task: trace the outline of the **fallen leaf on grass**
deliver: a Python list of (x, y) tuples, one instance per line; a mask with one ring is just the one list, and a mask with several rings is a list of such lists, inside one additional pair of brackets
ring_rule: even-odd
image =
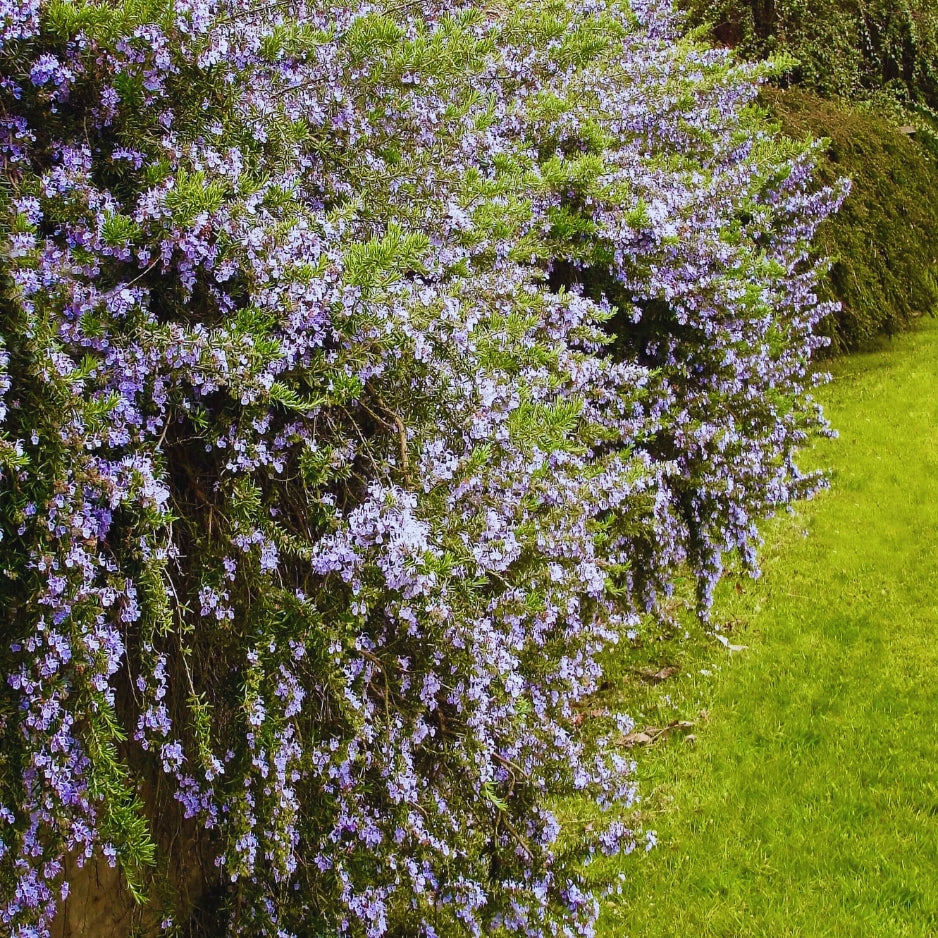
[(637, 731), (622, 737), (622, 744), (629, 748), (642, 745), (652, 745), (659, 739), (673, 732), (690, 730), (694, 727), (694, 723), (689, 721), (680, 721), (675, 720), (662, 728), (649, 726), (642, 731)]
[(586, 710), (582, 710), (576, 713), (573, 719), (574, 726), (580, 726), (585, 719), (594, 718), (603, 718), (609, 716), (609, 711), (605, 709), (590, 709)]
[(686, 730), (691, 729), (696, 725), (690, 721), (673, 721), (665, 728), (664, 732), (668, 732), (676, 730)]
[(658, 684), (663, 682), (680, 672), (678, 667), (672, 666), (668, 666), (658, 670), (651, 667), (638, 669), (638, 673), (643, 680), (652, 684)]
[(746, 650), (749, 646), (731, 644), (729, 640), (726, 636), (715, 633), (713, 633), (715, 638), (728, 649), (731, 653), (740, 652)]

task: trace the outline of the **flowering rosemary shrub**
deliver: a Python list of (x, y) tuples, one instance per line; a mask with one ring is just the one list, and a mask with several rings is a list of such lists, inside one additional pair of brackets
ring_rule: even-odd
[[(626, 810), (635, 796), (627, 758), (577, 720), (577, 705), (598, 686), (600, 651), (633, 631), (689, 566), (698, 578), (703, 615), (727, 551), (753, 561), (757, 519), (816, 487), (793, 463), (797, 447), (824, 423), (809, 394), (813, 327), (822, 315), (809, 239), (841, 194), (812, 184), (812, 150), (774, 142), (750, 107), (759, 73), (678, 38), (665, 4), (596, 0), (342, 8), (294, 1), (248, 6), (229, 0), (4, 0), (0, 3), (2, 299), (0, 319), (0, 573), (3, 601), (0, 709), (0, 921), (17, 938), (47, 934), (65, 884), (63, 861), (106, 857), (140, 901), (158, 904), (154, 932), (191, 934), (193, 910), (160, 881), (167, 853), (195, 842), (207, 868), (216, 933), (231, 935), (591, 935), (599, 903), (583, 877), (584, 859), (634, 848)], [(563, 829), (549, 806), (576, 791), (609, 811), (591, 840)]]

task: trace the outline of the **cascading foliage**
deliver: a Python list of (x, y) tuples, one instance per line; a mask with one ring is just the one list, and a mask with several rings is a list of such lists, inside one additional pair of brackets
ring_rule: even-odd
[[(776, 142), (751, 108), (759, 73), (678, 38), (665, 2), (526, 0), (505, 5), (242, 3), (232, 0), (3, 0), (0, 4), (0, 230), (0, 576), (3, 686), (0, 692), (0, 922), (17, 938), (47, 934), (65, 885), (64, 859), (107, 858), (141, 902), (156, 903), (155, 933), (192, 934), (194, 910), (159, 881), (169, 852), (192, 848), (207, 880), (217, 935), (592, 935), (599, 903), (583, 874), (584, 858), (632, 849), (630, 762), (579, 722), (576, 707), (597, 687), (601, 651), (636, 628), (689, 565), (699, 579), (703, 614), (727, 551), (753, 559), (757, 519), (813, 489), (792, 458), (823, 421), (809, 394), (813, 327), (822, 315), (809, 239), (841, 195), (811, 183), (812, 149)], [(564, 830), (550, 806), (573, 792), (606, 808), (608, 821), (589, 835)]]

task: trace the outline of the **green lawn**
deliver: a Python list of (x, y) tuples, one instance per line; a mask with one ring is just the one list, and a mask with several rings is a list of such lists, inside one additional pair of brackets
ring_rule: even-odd
[(648, 640), (641, 652), (646, 668), (677, 664), (680, 673), (652, 687), (627, 660), (608, 696), (628, 702), (638, 694), (640, 722), (660, 727), (677, 718), (695, 722), (690, 742), (677, 733), (649, 748), (636, 748), (644, 800), (642, 822), (658, 831), (659, 848), (621, 864), (627, 875), (622, 895), (608, 903), (602, 934), (611, 938), (735, 936), (938, 936), (938, 425), (938, 326), (932, 320), (878, 352), (851, 357), (835, 365), (835, 381), (820, 394), (841, 439), (820, 444), (809, 459), (833, 468), (833, 490), (768, 527), (762, 580), (729, 579), (719, 596), (716, 620), (725, 624), (730, 642), (748, 647), (733, 654), (712, 640), (701, 658), (700, 638)]

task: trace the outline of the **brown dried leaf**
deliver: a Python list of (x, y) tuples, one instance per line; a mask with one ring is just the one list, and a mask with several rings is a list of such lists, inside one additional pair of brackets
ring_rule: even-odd
[(633, 732), (622, 738), (622, 744), (629, 748), (641, 745), (651, 745), (661, 738), (676, 731), (686, 731), (693, 728), (695, 724), (691, 722), (674, 720), (663, 728), (648, 726), (642, 731)]
[(678, 667), (672, 666), (668, 666), (658, 670), (651, 667), (639, 669), (638, 672), (644, 681), (653, 684), (658, 684), (663, 682), (680, 672)]

